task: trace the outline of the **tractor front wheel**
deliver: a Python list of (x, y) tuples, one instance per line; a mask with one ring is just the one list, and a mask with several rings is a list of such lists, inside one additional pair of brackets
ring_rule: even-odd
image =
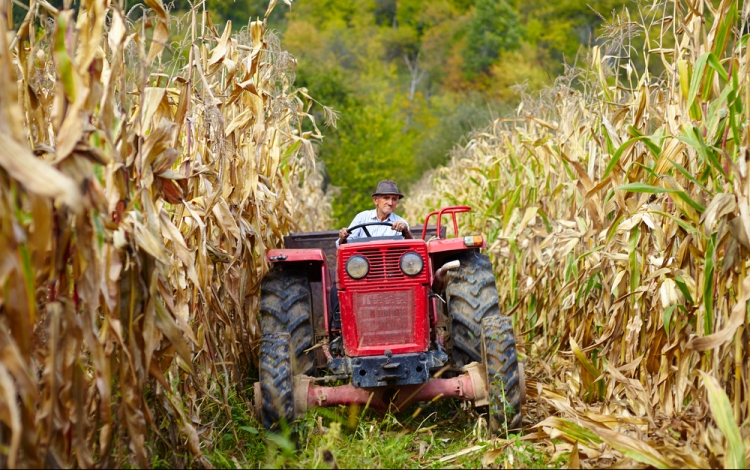
[(312, 294), (307, 276), (292, 267), (284, 266), (274, 266), (264, 278), (261, 284), (260, 313), (261, 330), (263, 334), (278, 332), (286, 332), (291, 335), (292, 365), (294, 373), (312, 376), (314, 372), (314, 355), (308, 350), (312, 347), (313, 339), (312, 314)]
[(481, 362), (481, 348), (480, 339), (482, 318), (499, 316), (500, 312), (497, 289), (491, 263), (488, 257), (475, 251), (461, 253), (459, 257), (460, 267), (450, 272), (449, 279), (445, 290), (447, 303), (447, 308), (451, 324), (451, 331), (449, 341), (453, 363), (458, 367), (462, 367), (472, 362)]
[(510, 431), (520, 429), (521, 421), (521, 406), (524, 393), (523, 372), (518, 363), (514, 334), (511, 319), (505, 316), (494, 316), (483, 319), (481, 327), (482, 362), (485, 366), (489, 400), (489, 429), (494, 434), (506, 434)]

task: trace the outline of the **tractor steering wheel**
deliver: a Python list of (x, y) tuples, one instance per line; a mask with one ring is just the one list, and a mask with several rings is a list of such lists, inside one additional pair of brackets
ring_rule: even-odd
[(367, 237), (373, 237), (369, 232), (366, 227), (369, 226), (386, 226), (391, 227), (394, 223), (386, 222), (370, 222), (367, 223), (356, 225), (348, 228), (348, 234), (350, 235), (355, 230), (361, 228), (365, 233)]

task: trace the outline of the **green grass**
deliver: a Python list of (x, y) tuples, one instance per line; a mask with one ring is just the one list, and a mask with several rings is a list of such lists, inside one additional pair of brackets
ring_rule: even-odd
[[(254, 418), (248, 404), (234, 396), (230, 398), (232, 422), (229, 426), (218, 415), (214, 427), (213, 446), (203, 450), (206, 457), (216, 468), (331, 468), (334, 461), (341, 468), (479, 468), (483, 467), (546, 468), (563, 466), (566, 462), (560, 460), (553, 462), (543, 448), (514, 436), (508, 441), (488, 441), (485, 419), (472, 409), (463, 410), (460, 402), (447, 400), (433, 404), (413, 406), (403, 413), (381, 415), (371, 410), (362, 410), (357, 407), (317, 408), (308, 411), (306, 415), (278, 434), (266, 433)], [(482, 462), (487, 452), (500, 448), (493, 462)], [(476, 446), (482, 447), (460, 456), (444, 459)]]

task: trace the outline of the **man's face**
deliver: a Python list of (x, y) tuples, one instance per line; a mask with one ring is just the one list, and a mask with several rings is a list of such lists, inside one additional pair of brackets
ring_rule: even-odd
[(399, 195), (381, 195), (379, 196), (374, 196), (373, 200), (377, 208), (379, 214), (386, 216), (390, 215), (396, 207), (398, 203), (399, 199)]

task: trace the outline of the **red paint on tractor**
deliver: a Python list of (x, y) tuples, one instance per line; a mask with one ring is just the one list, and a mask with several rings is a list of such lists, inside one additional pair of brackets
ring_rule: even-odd
[[(394, 240), (353, 243), (340, 246), (337, 255), (337, 272), (339, 287), (342, 290), (372, 287), (382, 287), (390, 289), (395, 285), (412, 284), (423, 284), (431, 282), (432, 270), (429, 261), (426, 243), (418, 239)], [(408, 276), (401, 271), (400, 264), (401, 257), (408, 252), (415, 252), (425, 261), (425, 265), (421, 272), (415, 276)], [(350, 277), (346, 272), (345, 267), (348, 260), (355, 255), (363, 256), (368, 261), (370, 268), (368, 274), (363, 278), (358, 280)]]
[(321, 265), (321, 286), (324, 297), (324, 301), (322, 302), (323, 310), (324, 327), (324, 331), (330, 334), (331, 331), (329, 323), (329, 307), (327, 299), (329, 298), (331, 287), (330, 272), (326, 262), (324, 261)]
[(387, 349), (396, 354), (427, 351), (429, 344), (429, 333), (427, 295), (427, 287), (420, 285), (405, 286), (407, 287), (385, 291), (378, 289), (339, 291), (340, 298), (344, 344), (348, 355), (353, 357), (360, 356), (383, 355)]
[[(465, 250), (467, 249), (463, 238), (452, 238), (450, 239), (435, 239), (428, 242), (427, 247), (429, 253), (431, 254), (443, 252), (453, 252)], [(485, 241), (483, 241), (481, 246), (473, 247), (471, 249), (486, 248), (487, 245)]]
[(267, 252), (267, 259), (272, 262), (291, 262), (308, 261), (325, 262), (326, 258), (322, 249), (272, 249)]
[[(348, 406), (352, 405), (367, 406), (381, 412), (386, 412), (391, 406), (394, 412), (403, 411), (413, 403), (433, 401), (444, 398), (452, 398), (473, 402), (474, 407), (489, 406), (489, 395), (484, 366), (475, 362), (464, 367), (465, 373), (459, 376), (447, 379), (435, 378), (424, 384), (393, 387), (358, 388), (350, 384), (334, 387), (318, 386), (313, 383), (316, 379), (303, 375), (294, 376), (293, 395), (295, 416), (300, 417), (311, 407), (328, 407), (341, 405)], [(257, 381), (254, 385), (254, 401), (256, 417), (261, 420), (261, 385)]]

